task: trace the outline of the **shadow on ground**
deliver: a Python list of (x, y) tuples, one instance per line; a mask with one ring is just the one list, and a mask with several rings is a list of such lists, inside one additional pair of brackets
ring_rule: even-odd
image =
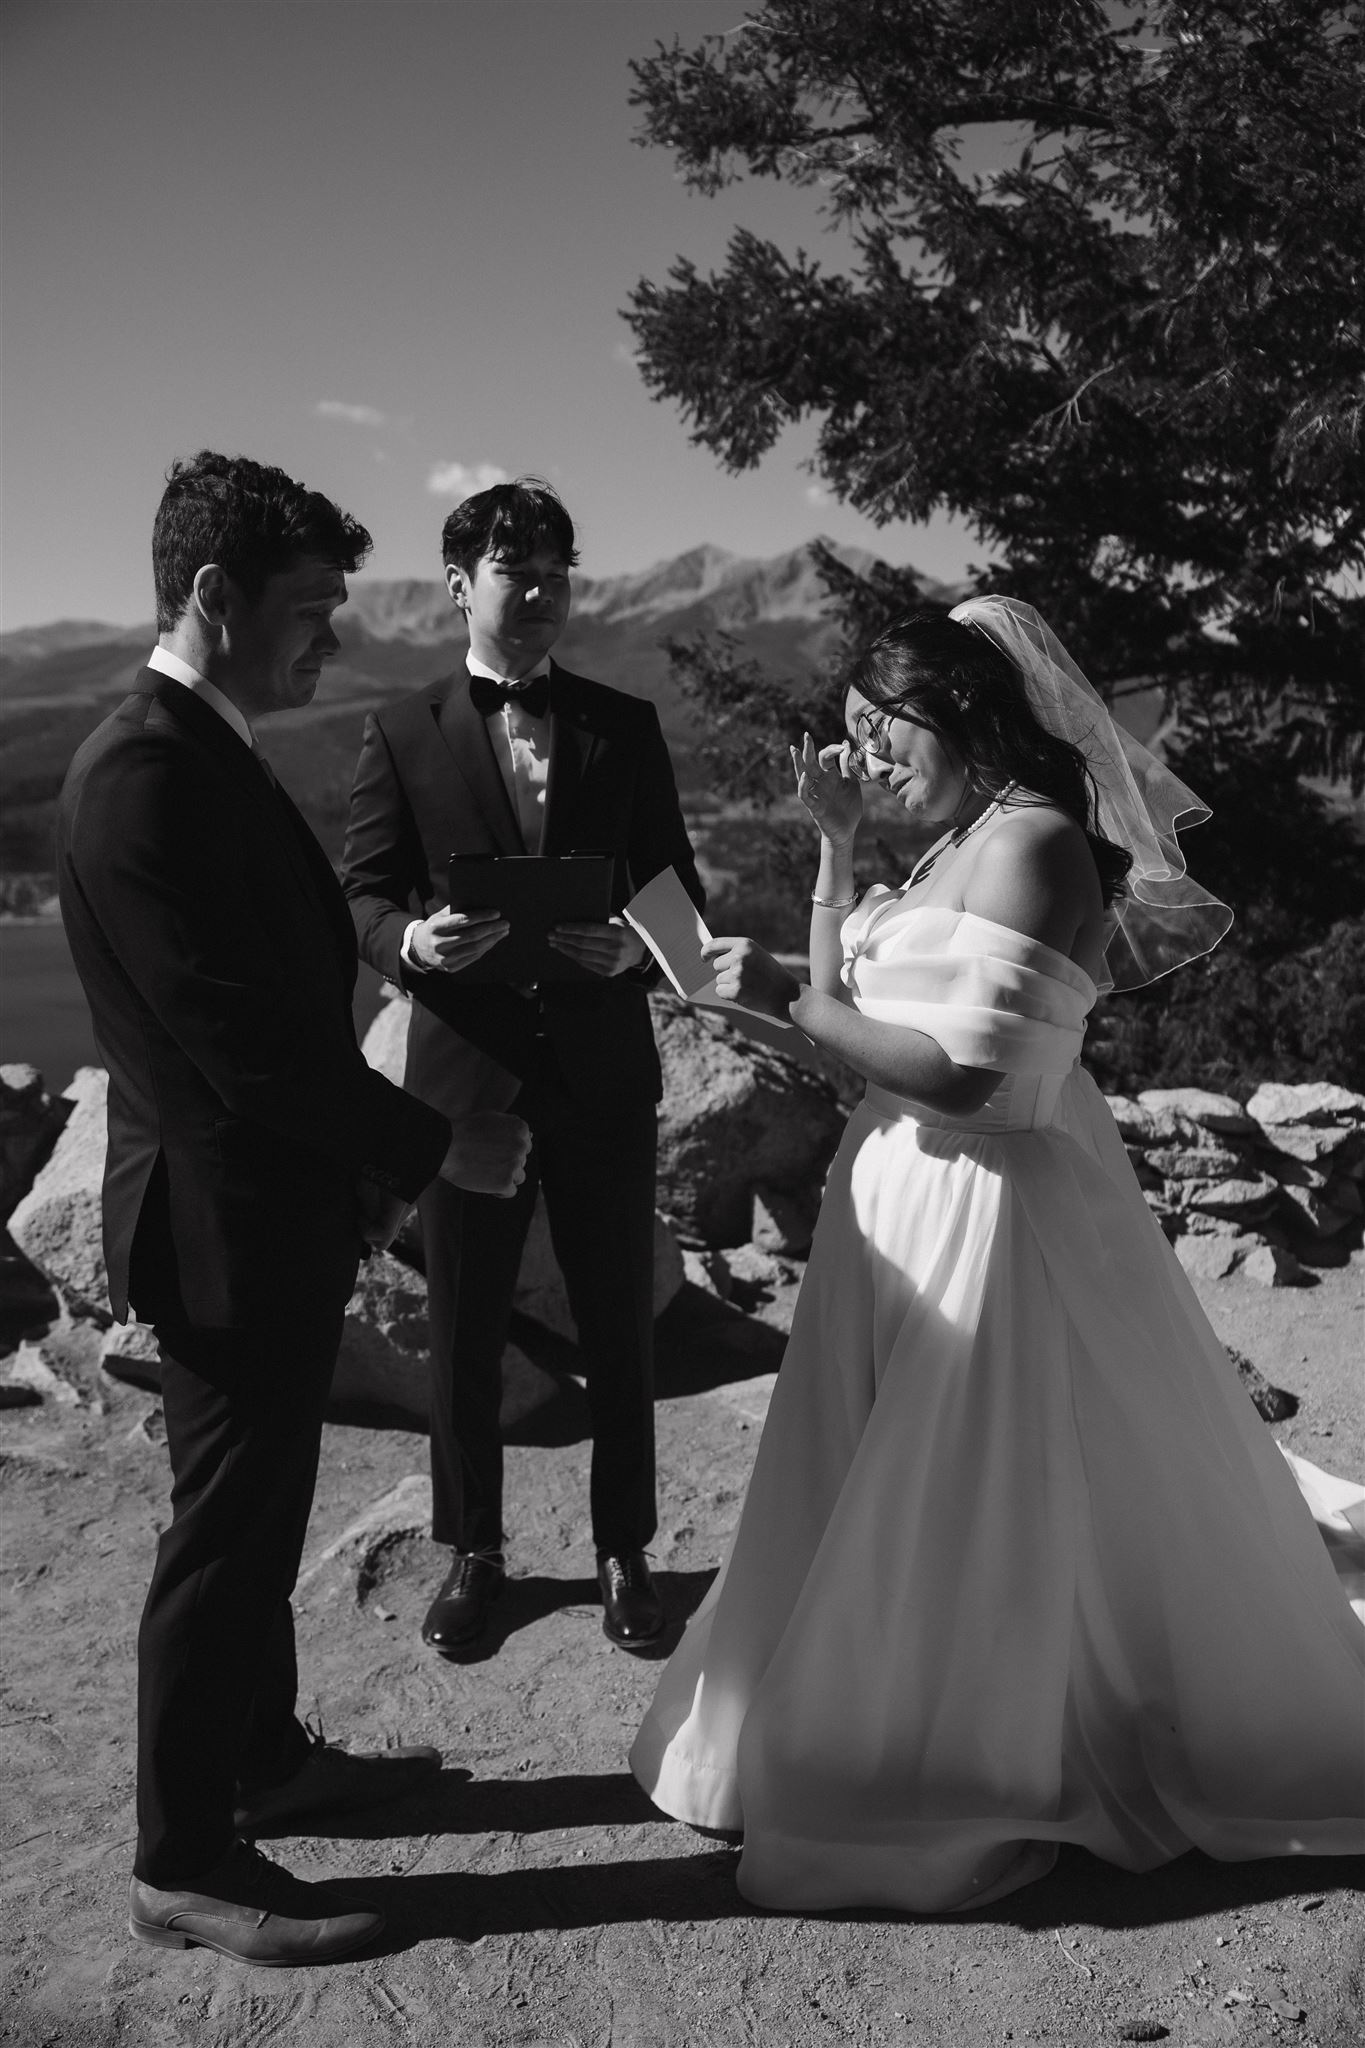
[[(736, 1884), (737, 1849), (728, 1845), (686, 1854), (489, 1873), (366, 1878), (366, 1897), (385, 1912), (387, 1927), (375, 1953), (395, 1953), (429, 1940), (456, 1939), (468, 1944), (490, 1936), (650, 1922), (687, 1922), (779, 1918), (743, 1899)], [(1303, 1894), (1307, 1886), (1323, 1896), (1356, 1889), (1365, 1875), (1365, 1859), (1279, 1859), (1256, 1863), (1218, 1864), (1194, 1852), (1156, 1874), (1120, 1873), (1080, 1850), (1064, 1850), (1052, 1876), (971, 1919), (1035, 1931), (1084, 1925), (1108, 1931), (1183, 1922)], [(562, 1778), (532, 1785), (501, 1781), (452, 1787), (448, 1796), (462, 1833), (647, 1823), (660, 1818), (628, 1777), (597, 1779)], [(798, 1917), (854, 1925), (961, 1925), (962, 1916), (897, 1914), (854, 1910)]]

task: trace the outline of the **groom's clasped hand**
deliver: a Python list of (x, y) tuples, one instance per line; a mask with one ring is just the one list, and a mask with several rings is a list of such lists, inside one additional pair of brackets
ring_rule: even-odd
[(527, 1159), (532, 1145), (532, 1132), (522, 1117), (498, 1110), (471, 1111), (453, 1124), (450, 1147), (438, 1173), (452, 1185), (477, 1193), (510, 1200), (525, 1180)]

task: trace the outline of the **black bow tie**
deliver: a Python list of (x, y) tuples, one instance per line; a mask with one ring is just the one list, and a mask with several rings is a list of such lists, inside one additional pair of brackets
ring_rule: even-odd
[(503, 681), (492, 677), (471, 674), (469, 681), (471, 701), (478, 712), (485, 717), (511, 703), (518, 705), (531, 717), (543, 717), (549, 707), (549, 674), (543, 673), (524, 683)]

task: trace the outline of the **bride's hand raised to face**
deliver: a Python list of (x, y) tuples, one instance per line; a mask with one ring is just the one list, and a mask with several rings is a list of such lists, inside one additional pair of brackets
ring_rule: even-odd
[(747, 937), (721, 937), (709, 940), (702, 948), (703, 956), (715, 970), (716, 992), (722, 999), (786, 1021), (788, 1008), (800, 993), (800, 983), (761, 947)]
[(797, 794), (823, 836), (835, 844), (852, 842), (862, 814), (861, 784), (849, 771), (849, 747), (847, 742), (817, 748), (809, 732), (804, 734), (802, 748), (789, 747), (796, 782)]

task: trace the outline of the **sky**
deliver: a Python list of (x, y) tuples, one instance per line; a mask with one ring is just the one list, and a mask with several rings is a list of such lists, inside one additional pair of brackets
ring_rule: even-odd
[(747, 0), (4, 0), (0, 153), (0, 626), (7, 630), (70, 617), (134, 624), (152, 614), (148, 537), (168, 461), (206, 445), (276, 463), (359, 516), (376, 539), (367, 577), (437, 577), (441, 519), (459, 498), (507, 474), (540, 473), (560, 489), (580, 529), (583, 572), (596, 576), (639, 570), (704, 542), (765, 558), (824, 534), (946, 579), (982, 555), (964, 528), (949, 520), (878, 528), (830, 499), (807, 468), (814, 428), (794, 429), (756, 470), (732, 477), (690, 440), (678, 409), (646, 394), (620, 312), (640, 277), (663, 280), (677, 255), (717, 269), (736, 223), (838, 261), (841, 243), (822, 225), (813, 195), (751, 180), (710, 201), (684, 188), (668, 152), (636, 145), (629, 62), (667, 43), (737, 30)]

